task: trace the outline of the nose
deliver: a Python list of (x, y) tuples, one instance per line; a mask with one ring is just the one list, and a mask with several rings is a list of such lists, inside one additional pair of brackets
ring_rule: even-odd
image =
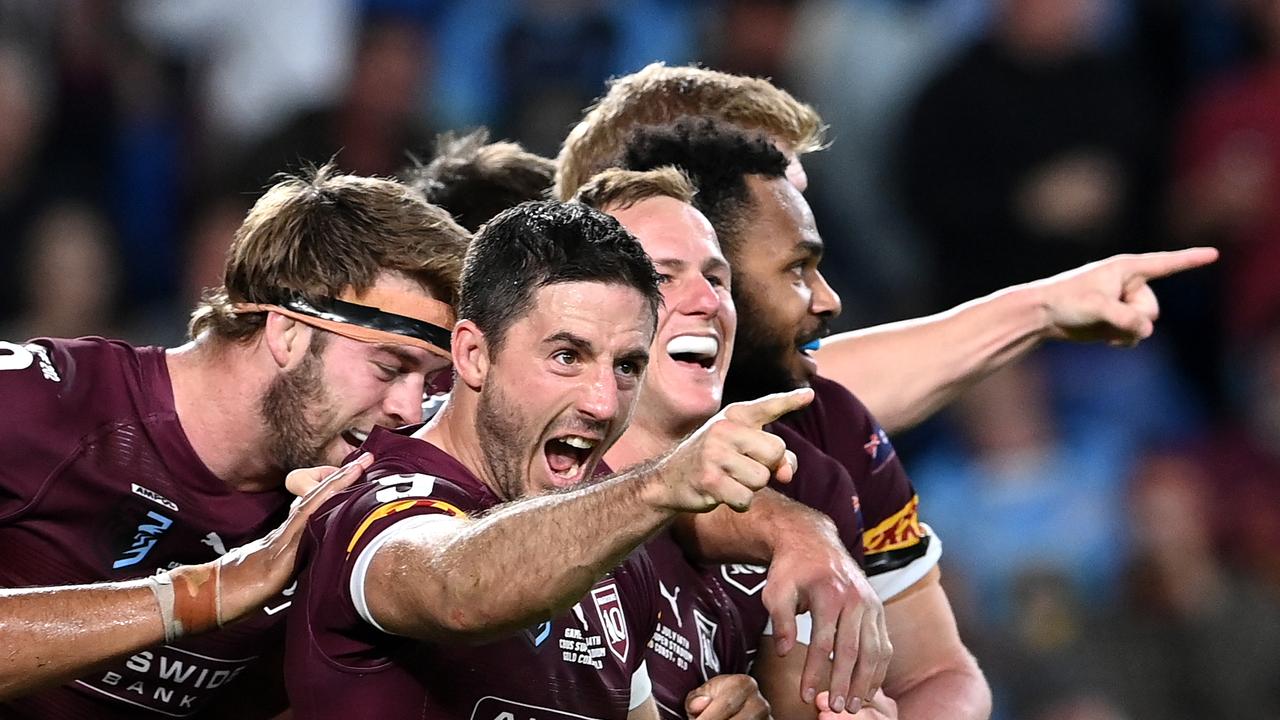
[(813, 279), (810, 284), (812, 293), (810, 303), (810, 311), (816, 315), (824, 315), (830, 317), (836, 317), (841, 313), (842, 307), (839, 295), (829, 284), (821, 273), (815, 270)]
[(717, 313), (720, 306), (720, 298), (715, 288), (708, 279), (699, 275), (697, 279), (687, 283), (677, 308), (682, 314), (711, 316)]
[(425, 387), (425, 377), (418, 373), (410, 373), (403, 376), (391, 385), (383, 404), (383, 411), (396, 426), (418, 423), (422, 421), (422, 409)]
[(576, 409), (584, 415), (603, 422), (611, 421), (617, 414), (619, 405), (618, 388), (613, 369), (609, 363), (599, 363), (590, 381), (585, 384), (579, 392)]

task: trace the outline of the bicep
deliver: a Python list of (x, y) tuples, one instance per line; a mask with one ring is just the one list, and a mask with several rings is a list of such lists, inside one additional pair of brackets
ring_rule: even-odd
[(385, 633), (418, 636), (431, 633), (429, 627), (422, 627), (424, 612), (428, 618), (435, 604), (425, 596), (443, 587), (448, 568), (440, 567), (441, 550), (465, 531), (470, 521), (464, 518), (441, 514), (427, 514), (407, 518), (386, 529), (370, 540), (355, 558), (350, 574), (350, 596), (357, 612), (364, 620)]
[(940, 581), (940, 572), (935, 568), (909, 588), (885, 604), (886, 621), (894, 652), (885, 680), (885, 691), (891, 697), (898, 697), (928, 678), (942, 672), (970, 666), (975, 662), (960, 638), (953, 612)]

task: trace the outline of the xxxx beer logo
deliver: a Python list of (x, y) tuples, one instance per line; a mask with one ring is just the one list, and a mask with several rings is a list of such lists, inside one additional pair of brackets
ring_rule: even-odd
[(918, 515), (919, 496), (913, 495), (911, 499), (903, 508), (874, 527), (864, 532), (863, 543), (867, 555), (892, 551), (912, 546), (920, 542), (924, 536)]

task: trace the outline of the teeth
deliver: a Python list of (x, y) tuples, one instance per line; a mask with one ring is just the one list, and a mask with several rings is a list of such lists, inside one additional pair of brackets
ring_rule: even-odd
[(356, 439), (362, 443), (367, 439), (369, 433), (356, 429), (352, 429), (348, 432)]
[(716, 338), (706, 336), (683, 335), (672, 338), (668, 343), (666, 349), (669, 355), (688, 354), (700, 357), (707, 357), (714, 358), (719, 349), (719, 343)]
[(565, 444), (578, 449), (589, 450), (595, 446), (595, 441), (577, 436), (567, 436), (559, 439)]

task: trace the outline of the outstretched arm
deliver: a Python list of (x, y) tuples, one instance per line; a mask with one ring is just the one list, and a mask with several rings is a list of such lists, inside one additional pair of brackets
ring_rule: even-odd
[[(151, 579), (78, 586), (0, 590), (0, 667), (0, 699), (14, 697), (82, 675), (96, 665), (165, 641), (175, 628), (167, 626)], [(205, 618), (210, 626), (188, 628), (186, 634), (213, 629), (219, 624), (231, 623), (261, 606), (286, 587), (293, 575), (295, 554), (306, 522), (312, 512), (359, 477), (373, 459), (367, 455), (335, 472), (320, 483), (292, 509), (285, 523), (264, 538), (232, 551), (215, 562), (175, 569), (169, 574), (219, 578), (213, 592), (220, 593), (222, 617)], [(319, 469), (304, 472), (315, 474)]]
[(772, 476), (788, 482), (793, 471), (783, 442), (760, 427), (811, 402), (812, 393), (804, 389), (729, 406), (662, 460), (587, 487), (509, 504), (477, 520), (432, 516), (424, 520), (406, 519), (387, 529), (373, 553), (362, 586), (369, 619), (388, 632), (425, 639), (474, 639), (503, 634), (550, 617), (579, 600), (598, 579), (679, 512), (705, 512), (722, 503), (743, 511), (751, 504), (753, 492), (765, 486)]
[(1106, 341), (1116, 345), (1133, 345), (1151, 335), (1159, 306), (1148, 281), (1212, 263), (1219, 255), (1214, 248), (1193, 248), (1179, 251), (1116, 256), (1049, 278), (1009, 288), (935, 315), (839, 334), (824, 341), (816, 356), (822, 374), (854, 392), (891, 433), (912, 427), (952, 401), (960, 392), (987, 375), (1021, 357), (1047, 338), (1081, 342)]

